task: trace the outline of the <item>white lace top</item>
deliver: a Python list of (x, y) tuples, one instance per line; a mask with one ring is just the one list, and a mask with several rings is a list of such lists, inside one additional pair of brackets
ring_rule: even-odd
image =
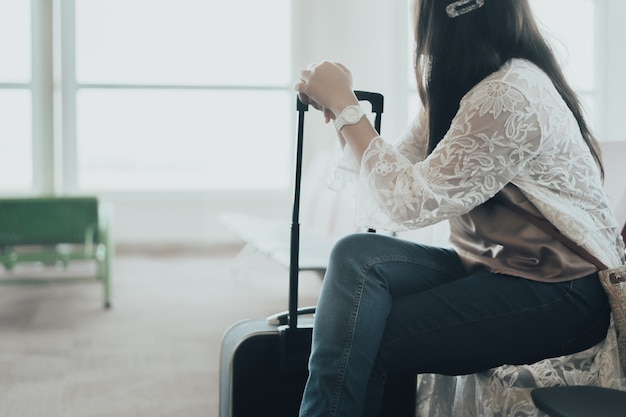
[(395, 231), (420, 228), (466, 213), (492, 197), (508, 183), (516, 185), (544, 216), (564, 234), (584, 247), (610, 267), (621, 265), (624, 249), (617, 222), (610, 208), (602, 185), (598, 168), (579, 130), (578, 124), (546, 74), (532, 63), (515, 58), (479, 83), (464, 96), (450, 129), (432, 153), (427, 156), (427, 139), (423, 128), (424, 114), (419, 114), (394, 146), (377, 136), (367, 149), (360, 164), (347, 148), (336, 172), (336, 179), (344, 183), (346, 173), (358, 182), (357, 225)]

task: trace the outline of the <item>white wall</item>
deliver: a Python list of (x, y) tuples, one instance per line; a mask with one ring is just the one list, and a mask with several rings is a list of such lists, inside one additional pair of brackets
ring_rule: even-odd
[(611, 141), (626, 140), (626, 129), (624, 123), (626, 115), (626, 39), (626, 27), (623, 22), (626, 15), (626, 0), (605, 0), (606, 31), (604, 40), (606, 61), (605, 73), (600, 76), (606, 81), (603, 108), (606, 115), (604, 130), (606, 139)]
[[(295, 19), (293, 27), (295, 65), (293, 69), (295, 77), (299, 68), (325, 59), (344, 63), (354, 72), (355, 88), (378, 91), (385, 95), (386, 105), (383, 120), (383, 136), (393, 138), (400, 133), (407, 120), (405, 93), (408, 65), (407, 31), (410, 20), (403, 1), (391, 2), (375, 0), (300, 0), (293, 2)], [(114, 234), (117, 242), (124, 244), (175, 245), (208, 245), (237, 242), (236, 238), (217, 221), (217, 214), (223, 211), (240, 211), (289, 219), (292, 195), (291, 191), (283, 193), (246, 193), (107, 195), (102, 197), (115, 204)], [(621, 19), (626, 13), (626, 2), (622, 0), (604, 0), (606, 9), (600, 25), (607, 28), (601, 55), (605, 54), (607, 61), (604, 73), (599, 75), (599, 81), (606, 85), (601, 105), (606, 117), (599, 130), (609, 140), (626, 139), (622, 123), (625, 114), (626, 80), (623, 74), (626, 63), (626, 53), (623, 46), (626, 41), (626, 32)], [(309, 158), (316, 149), (332, 146), (334, 135), (330, 127), (322, 125), (320, 116), (312, 112), (307, 120), (306, 154)], [(401, 28), (399, 37), (397, 27)]]

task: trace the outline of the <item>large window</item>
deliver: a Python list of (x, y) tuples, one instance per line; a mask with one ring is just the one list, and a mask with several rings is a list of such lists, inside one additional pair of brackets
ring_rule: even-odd
[(31, 51), (31, 9), (28, 1), (10, 0), (0, 0), (0, 76), (0, 190), (12, 192), (33, 188), (32, 96)]
[[(74, 20), (75, 24), (75, 139), (76, 159), (76, 187), (81, 190), (204, 190), (227, 189), (280, 189), (288, 186), (291, 150), (290, 124), (284, 122), (292, 106), (290, 40), (290, 1), (286, 0), (263, 2), (248, 0), (227, 2), (212, 0), (75, 0)], [(64, 39), (64, 46), (70, 45), (73, 39)]]
[(0, 193), (48, 193), (116, 191), (159, 191), (263, 189), (287, 189), (290, 183), (293, 125), (284, 121), (292, 116), (291, 0), (241, 0), (230, 2), (214, 0), (0, 0)]

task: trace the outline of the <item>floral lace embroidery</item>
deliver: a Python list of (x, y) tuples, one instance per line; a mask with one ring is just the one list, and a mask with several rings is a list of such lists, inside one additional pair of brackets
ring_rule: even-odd
[(497, 82), (487, 82), (485, 88), (485, 94), (477, 100), (476, 105), (480, 105), (480, 110), (479, 115), (482, 116), (488, 113), (492, 114), (494, 118), (498, 118), (503, 111), (513, 113), (515, 109), (515, 105), (522, 102), (524, 98), (523, 98), (522, 94), (512, 88), (509, 85)]

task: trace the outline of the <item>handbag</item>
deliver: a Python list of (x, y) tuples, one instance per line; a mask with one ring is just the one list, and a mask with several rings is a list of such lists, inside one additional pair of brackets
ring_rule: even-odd
[(626, 264), (615, 268), (609, 268), (596, 257), (560, 232), (550, 223), (546, 220), (537, 217), (511, 202), (505, 199), (499, 198), (500, 203), (538, 227), (552, 237), (558, 240), (571, 250), (598, 268), (598, 275), (602, 286), (607, 294), (617, 332), (617, 340), (620, 363), (624, 371), (626, 371)]

